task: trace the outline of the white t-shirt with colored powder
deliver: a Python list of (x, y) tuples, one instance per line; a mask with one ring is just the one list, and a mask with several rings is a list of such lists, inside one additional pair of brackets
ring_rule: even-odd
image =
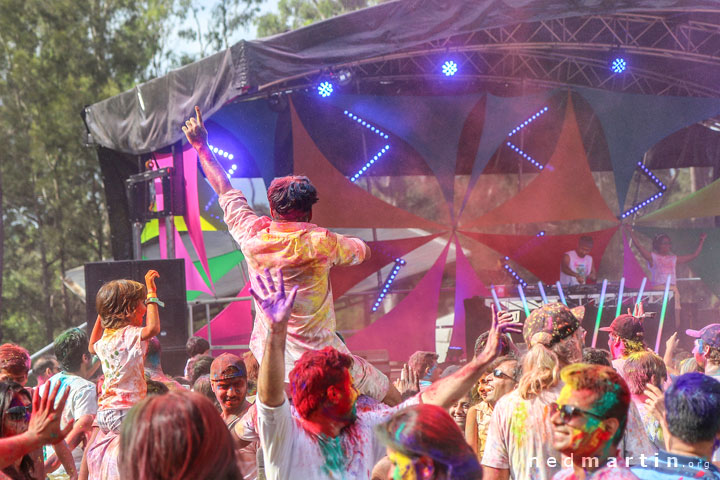
[[(58, 381), (61, 386), (55, 403), (59, 403), (61, 397), (66, 388), (71, 390), (62, 413), (61, 422), (61, 428), (65, 428), (71, 420), (78, 421), (82, 416), (89, 415), (95, 416), (97, 411), (97, 397), (95, 384), (79, 376), (70, 374), (65, 372), (61, 372), (52, 376), (48, 381), (51, 385), (51, 390)], [(77, 469), (79, 470), (82, 462), (83, 452), (83, 446), (79, 445), (71, 452)], [(60, 466), (53, 474), (65, 474), (64, 467)]]
[(293, 414), (287, 398), (280, 407), (267, 407), (257, 400), (258, 428), (264, 455), (265, 472), (267, 480), (294, 479), (369, 480), (374, 466), (386, 453), (386, 449), (373, 432), (375, 426), (385, 421), (394, 413), (407, 406), (417, 404), (419, 400), (418, 395), (394, 407), (388, 407), (362, 395), (357, 402), (357, 419), (354, 424), (344, 429), (338, 437), (321, 442), (317, 436), (306, 431), (303, 427), (299, 418)]
[[(562, 467), (562, 454), (552, 447), (552, 432), (549, 403), (556, 401), (563, 385), (558, 385), (528, 400), (522, 399), (517, 389), (499, 400), (493, 412), (485, 448), (482, 465), (500, 469), (509, 469), (511, 478), (518, 480), (550, 480)], [(650, 442), (635, 405), (630, 403), (625, 433), (619, 445), (619, 457), (634, 458), (637, 463), (641, 453), (648, 457), (657, 453), (656, 447)], [(635, 464), (631, 459), (630, 464)]]
[(142, 327), (127, 326), (119, 329), (105, 329), (102, 337), (94, 346), (97, 356), (100, 358), (104, 376), (105, 376), (100, 397), (98, 401), (98, 409), (129, 409), (146, 396), (147, 388), (144, 376), (144, 357), (147, 350), (147, 341), (141, 341)]

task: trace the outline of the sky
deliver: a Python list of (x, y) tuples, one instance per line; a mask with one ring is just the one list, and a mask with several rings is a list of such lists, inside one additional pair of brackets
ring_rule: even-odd
[[(188, 41), (179, 37), (175, 33), (171, 41), (171, 45), (178, 45), (180, 51), (199, 56), (200, 50), (199, 46), (196, 42)], [(253, 25), (249, 25), (244, 28), (237, 31), (230, 39), (230, 43), (233, 44), (241, 40), (254, 40), (257, 36), (256, 27)], [(215, 2), (213, 1), (203, 0), (197, 3), (203, 7), (203, 9), (200, 14), (200, 23), (204, 26), (209, 24), (210, 11)], [(277, 12), (279, 0), (264, 0), (261, 6), (259, 16), (271, 12)], [(186, 21), (178, 30), (185, 28), (194, 28), (194, 22), (190, 16)]]

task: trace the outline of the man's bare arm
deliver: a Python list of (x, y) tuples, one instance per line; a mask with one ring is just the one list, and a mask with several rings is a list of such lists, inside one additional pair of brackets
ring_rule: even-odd
[(258, 397), (261, 403), (270, 407), (276, 407), (282, 405), (285, 399), (284, 389), (285, 367), (284, 360), (288, 321), (298, 288), (296, 285), (286, 297), (282, 273), (282, 269), (278, 269), (278, 286), (277, 289), (269, 270), (265, 269), (265, 282), (259, 274), (256, 281), (260, 287), (262, 296), (252, 288), (250, 292), (255, 299), (257, 306), (261, 308), (270, 321), (270, 329), (260, 367), (258, 379)]
[(198, 106), (195, 106), (196, 118), (191, 118), (181, 127), (189, 142), (197, 152), (200, 159), (201, 165), (209, 183), (217, 194), (222, 195), (233, 188), (224, 169), (217, 160), (207, 144), (208, 134), (202, 119), (202, 115)]

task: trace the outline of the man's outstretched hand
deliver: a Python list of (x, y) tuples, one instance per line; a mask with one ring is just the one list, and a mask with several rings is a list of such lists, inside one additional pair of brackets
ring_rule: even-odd
[(38, 438), (43, 445), (50, 444), (56, 444), (63, 440), (71, 430), (73, 425), (71, 420), (64, 430), (60, 428), (61, 418), (65, 404), (70, 392), (70, 388), (66, 388), (56, 406), (55, 403), (60, 386), (60, 382), (56, 382), (53, 387), (52, 391), (50, 391), (50, 382), (46, 382), (45, 394), (41, 397), (39, 391), (42, 387), (36, 388), (33, 393), (32, 406), (32, 413), (28, 427), (28, 432)]
[(500, 345), (500, 338), (503, 334), (512, 332), (517, 333), (522, 333), (522, 323), (517, 322), (513, 322), (513, 317), (511, 313), (507, 311), (503, 311), (497, 312), (494, 304), (492, 307), (492, 323), (487, 342), (485, 347), (482, 352), (478, 355), (478, 359), (484, 362), (488, 362), (495, 358), (499, 355)]
[(196, 117), (188, 119), (182, 127), (182, 129), (186, 136), (189, 143), (197, 150), (207, 144), (208, 134), (203, 122), (201, 112), (199, 107), (195, 106)]
[(259, 275), (255, 276), (262, 294), (262, 296), (252, 288), (250, 290), (251, 295), (255, 298), (257, 304), (271, 321), (270, 327), (272, 331), (276, 332), (286, 328), (295, 299), (298, 288), (296, 285), (287, 296), (286, 295), (282, 273), (282, 269), (278, 269), (277, 278), (277, 287), (268, 268), (265, 270), (265, 279)]

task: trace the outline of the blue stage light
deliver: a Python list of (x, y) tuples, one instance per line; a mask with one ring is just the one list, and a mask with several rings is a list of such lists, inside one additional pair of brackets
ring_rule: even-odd
[(332, 83), (328, 81), (323, 81), (317, 86), (318, 93), (322, 98), (328, 97), (332, 94), (334, 89)]
[(615, 57), (617, 58), (614, 58), (611, 65), (611, 69), (613, 73), (621, 73), (625, 71), (627, 67), (627, 62), (624, 58), (620, 57)]
[(457, 63), (452, 60), (448, 60), (443, 63), (442, 67), (442, 71), (445, 76), (451, 76), (455, 75), (458, 71), (458, 67)]

